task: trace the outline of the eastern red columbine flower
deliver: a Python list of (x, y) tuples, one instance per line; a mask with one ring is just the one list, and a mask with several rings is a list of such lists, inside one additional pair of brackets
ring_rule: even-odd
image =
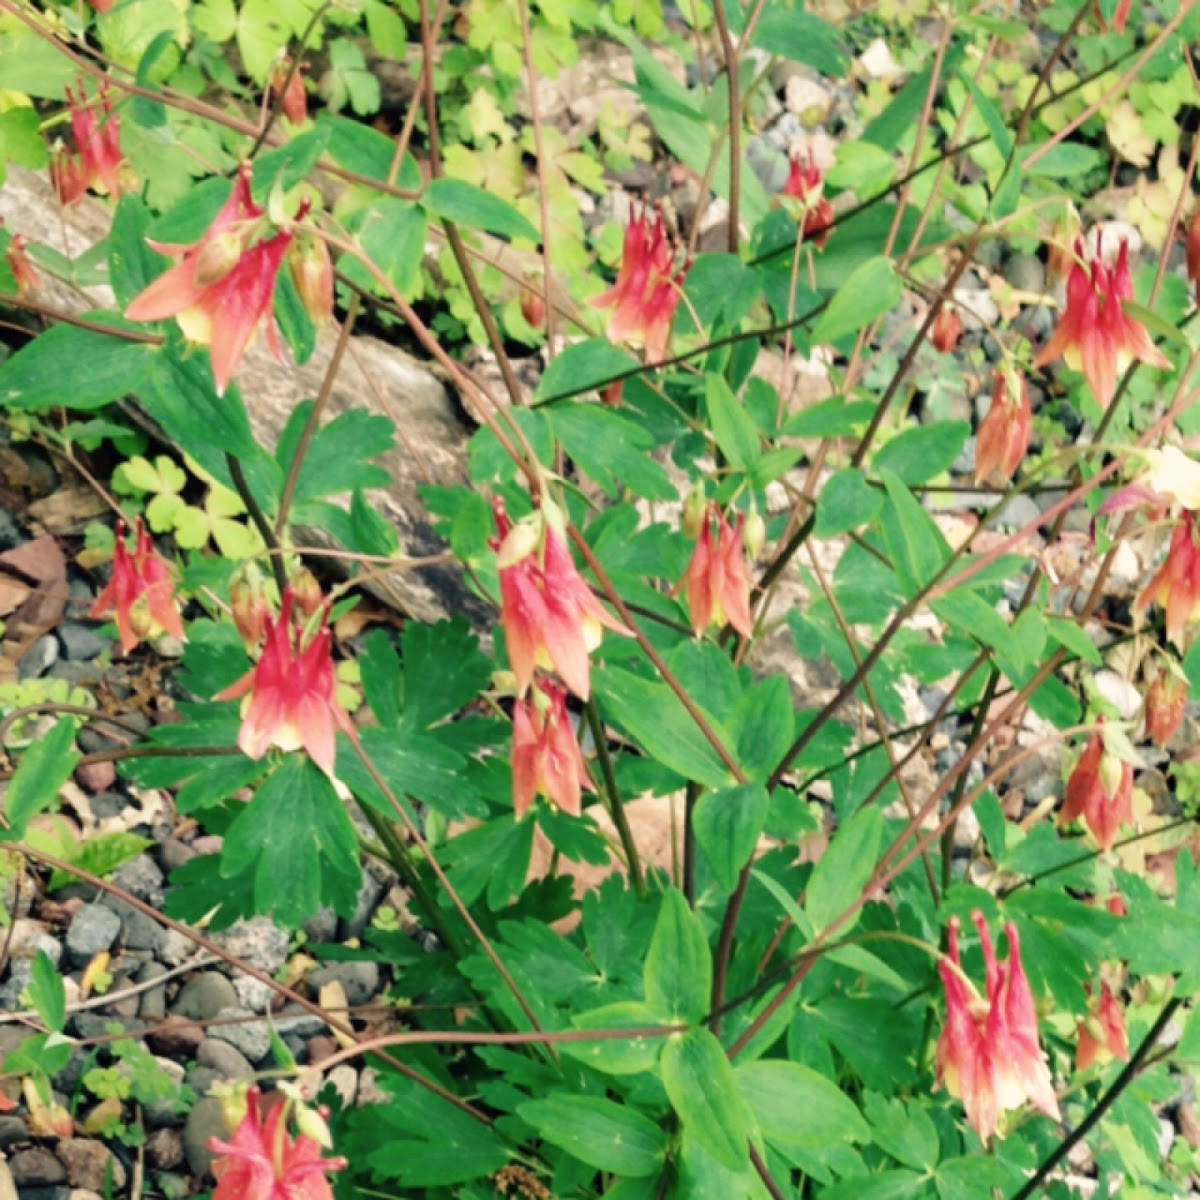
[(212, 1200), (332, 1200), (333, 1192), (326, 1174), (344, 1169), (348, 1165), (344, 1158), (323, 1159), (320, 1143), (302, 1132), (294, 1137), (286, 1125), (291, 1104), (282, 1098), (271, 1106), (264, 1121), (260, 1114), (260, 1092), (256, 1086), (246, 1096), (246, 1112), (229, 1142), (214, 1138), (209, 1141), (209, 1150), (217, 1155), (212, 1168), (217, 1184)]
[(1192, 511), (1184, 511), (1175, 526), (1167, 556), (1159, 570), (1137, 598), (1136, 606), (1141, 608), (1152, 602), (1166, 608), (1166, 627), (1169, 638), (1182, 648), (1186, 627), (1200, 616), (1200, 548), (1197, 544), (1196, 518)]
[(1097, 731), (1093, 733), (1068, 782), (1065, 799), (1058, 823), (1064, 824), (1081, 819), (1104, 851), (1111, 850), (1122, 824), (1133, 824), (1132, 791), (1132, 765), (1106, 749), (1101, 719)]
[(92, 619), (99, 619), (114, 611), (123, 653), (128, 654), (143, 640), (156, 638), (165, 633), (183, 641), (185, 634), (174, 590), (175, 585), (170, 566), (154, 549), (150, 536), (139, 516), (136, 528), (136, 545), (132, 555), (126, 545), (126, 527), (122, 521), (117, 526), (112, 578), (97, 598), (89, 612)]
[(1188, 682), (1173, 670), (1164, 668), (1157, 675), (1146, 693), (1144, 718), (1146, 735), (1161, 748), (1165, 749), (1181, 725), (1188, 701)]
[(493, 542), (498, 558), (501, 599), (501, 619), (510, 661), (520, 694), (527, 692), (537, 668), (556, 670), (572, 693), (586, 701), (590, 693), (590, 652), (600, 644), (603, 626), (626, 635), (630, 631), (606, 612), (578, 572), (563, 537), (545, 511), (514, 525), (499, 499), (493, 507), (500, 538)]
[(339, 728), (352, 737), (354, 732), (348, 716), (337, 699), (335, 676), (331, 653), (332, 636), (325, 613), (315, 631), (309, 632), (293, 621), (295, 595), (290, 587), (284, 593), (279, 617), (266, 619), (265, 643), (258, 662), (246, 675), (216, 696), (216, 701), (246, 697), (237, 745), (249, 757), (260, 760), (272, 745), (285, 752), (304, 749), (316, 765), (332, 779), (334, 774), (336, 732)]
[(1078, 1024), (1078, 1041), (1075, 1068), (1082, 1073), (1095, 1063), (1105, 1064), (1113, 1060), (1126, 1061), (1130, 1058), (1124, 1011), (1108, 984), (1103, 982), (1099, 999), (1093, 998), (1088, 1016)]
[[(150, 242), (160, 253), (181, 259), (135, 298), (124, 315), (134, 321), (153, 321), (175, 317), (188, 340), (209, 347), (218, 395), (223, 394), (240, 360), (260, 326), (265, 326), (268, 344), (278, 360), (283, 358), (271, 309), (276, 278), (294, 234), (285, 228), (268, 237), (264, 210), (253, 202), (250, 189), (252, 168), (249, 162), (242, 165), (229, 198), (202, 239), (191, 247)], [(297, 216), (303, 216), (307, 206)]]
[(512, 760), (514, 811), (518, 821), (523, 817), (539, 794), (546, 796), (563, 811), (574, 816), (580, 816), (583, 790), (594, 791), (566, 706), (566, 690), (549, 681), (539, 680), (528, 698), (516, 700), (513, 715), (513, 747)]
[(666, 359), (672, 321), (682, 295), (683, 284), (691, 264), (688, 260), (676, 271), (672, 272), (677, 248), (666, 229), (660, 210), (650, 222), (648, 206), (633, 212), (625, 234), (622, 264), (614, 287), (591, 301), (593, 306), (614, 308), (608, 326), (608, 338), (644, 350), (646, 363), (653, 365)]
[(978, 428), (975, 477), (978, 483), (991, 478), (1006, 482), (1010, 481), (1028, 451), (1032, 429), (1032, 410), (1026, 381), (1018, 372), (1005, 370), (995, 372), (991, 407)]
[(1001, 1114), (1028, 1101), (1052, 1119), (1061, 1119), (1045, 1054), (1040, 1046), (1034, 1000), (1021, 962), (1018, 932), (1011, 922), (1005, 928), (1010, 953), (1007, 963), (998, 963), (984, 916), (978, 909), (973, 913), (986, 965), (986, 995), (982, 997), (962, 971), (958, 940), (959, 920), (952, 917), (949, 928), (949, 960), (939, 964), (947, 1001), (946, 1023), (937, 1046), (937, 1082), (963, 1103), (968, 1119), (985, 1145), (998, 1132)]
[(1082, 370), (1097, 402), (1103, 409), (1108, 407), (1115, 393), (1117, 377), (1135, 359), (1155, 367), (1170, 369), (1171, 363), (1153, 343), (1144, 325), (1127, 315), (1123, 305), (1135, 296), (1129, 267), (1128, 244), (1122, 241), (1115, 266), (1110, 267), (1102, 260), (1098, 233), (1096, 254), (1089, 262), (1083, 262), (1084, 244), (1082, 238), (1076, 241), (1076, 260), (1068, 279), (1066, 309), (1055, 332), (1033, 364), (1040, 368), (1060, 357), (1073, 369)]
[(963, 332), (963, 324), (960, 317), (951, 309), (944, 305), (939, 310), (929, 331), (930, 342), (940, 353), (950, 353), (957, 347)]
[(101, 81), (96, 100), (91, 101), (84, 85), (80, 84), (78, 97), (70, 88), (66, 89), (76, 154), (60, 149), (51, 165), (52, 179), (63, 205), (77, 204), (89, 188), (119, 198), (122, 191), (122, 154), (120, 144), (120, 117), (115, 113), (107, 85)]
[(694, 552), (683, 581), (694, 632), (699, 638), (709, 626), (723, 627), (728, 622), (745, 638), (753, 637), (754, 621), (750, 609), (751, 578), (743, 543), (744, 514), (739, 514), (736, 527), (732, 526), (716, 504), (711, 503), (705, 515)]
[(32, 289), (38, 286), (39, 278), (27, 251), (27, 240), (23, 234), (14, 234), (11, 238), (6, 256), (16, 284), (17, 296), (22, 298)]
[(831, 203), (823, 194), (823, 173), (811, 159), (803, 161), (797, 156), (792, 156), (788, 175), (783, 194), (802, 202), (803, 210), (802, 237), (816, 246), (818, 250), (823, 249), (835, 223), (835, 214)]

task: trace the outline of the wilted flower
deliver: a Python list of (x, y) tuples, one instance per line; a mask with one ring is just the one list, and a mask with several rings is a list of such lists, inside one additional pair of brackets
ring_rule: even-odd
[(282, 1099), (272, 1105), (264, 1122), (260, 1115), (260, 1092), (256, 1086), (246, 1096), (246, 1112), (229, 1142), (214, 1138), (209, 1141), (209, 1149), (216, 1157), (211, 1168), (217, 1181), (212, 1200), (332, 1200), (333, 1194), (326, 1174), (346, 1168), (346, 1160), (341, 1158), (322, 1159), (322, 1145), (302, 1132), (294, 1137), (286, 1125), (291, 1103)]
[(518, 699), (514, 705), (512, 766), (515, 815), (519, 821), (529, 809), (537, 795), (544, 795), (565, 812), (574, 816), (580, 815), (583, 790), (594, 791), (572, 725), (566, 702), (566, 690), (549, 681), (540, 680), (527, 699)]
[(951, 309), (944, 305), (939, 310), (929, 331), (930, 341), (936, 349), (942, 353), (950, 353), (957, 347), (963, 332), (963, 324), (960, 317)]
[(509, 657), (520, 695), (529, 688), (537, 668), (556, 670), (571, 691), (585, 701), (590, 693), (590, 652), (600, 644), (603, 626), (626, 635), (629, 631), (605, 611), (577, 570), (563, 537), (543, 510), (532, 518), (513, 525), (500, 500), (493, 506), (500, 538), (493, 543), (498, 559), (501, 599), (501, 618)]
[(11, 237), (7, 253), (7, 259), (15, 281), (17, 297), (23, 297), (32, 289), (38, 286), (38, 276), (27, 251), (27, 239), (21, 234), (15, 234)]
[(273, 745), (286, 753), (303, 748), (317, 766), (333, 779), (337, 729), (353, 736), (353, 728), (336, 695), (336, 683), (331, 651), (332, 633), (323, 617), (317, 629), (306, 637), (305, 630), (293, 623), (294, 594), (290, 587), (283, 595), (280, 616), (266, 620), (265, 643), (258, 662), (246, 675), (216, 696), (216, 701), (246, 697), (237, 745), (248, 757), (260, 760)]
[(831, 203), (823, 194), (823, 174), (812, 160), (803, 161), (797, 156), (792, 156), (790, 164), (789, 174), (783, 194), (802, 203), (802, 237), (820, 249), (824, 248), (835, 221), (835, 214)]
[(150, 243), (157, 251), (182, 260), (146, 288), (128, 307), (125, 316), (134, 321), (152, 321), (175, 317), (188, 340), (209, 346), (218, 394), (223, 394), (238, 364), (259, 327), (265, 325), (268, 343), (278, 359), (283, 358), (271, 310), (276, 278), (293, 235), (283, 228), (268, 238), (264, 210), (253, 202), (250, 189), (251, 163), (242, 164), (229, 198), (202, 239), (191, 247)]
[(1158, 673), (1146, 694), (1144, 715), (1146, 735), (1160, 747), (1165, 749), (1181, 725), (1188, 701), (1188, 684), (1186, 679), (1170, 668), (1165, 668)]
[(975, 478), (980, 482), (994, 477), (1003, 482), (1010, 481), (1028, 451), (1032, 429), (1032, 410), (1026, 381), (1017, 371), (996, 371), (991, 407), (978, 429)]
[(1068, 280), (1066, 309), (1055, 332), (1035, 360), (1035, 366), (1041, 368), (1061, 356), (1072, 369), (1082, 370), (1099, 406), (1107, 409), (1115, 393), (1117, 377), (1134, 358), (1154, 367), (1169, 369), (1171, 364), (1151, 340), (1145, 326), (1125, 313), (1124, 303), (1133, 298), (1134, 292), (1129, 263), (1127, 242), (1122, 241), (1115, 266), (1110, 267), (1101, 259), (1098, 234), (1096, 256), (1088, 262), (1083, 262), (1084, 246), (1082, 239), (1076, 242), (1076, 260)]
[(667, 233), (661, 212), (650, 222), (647, 207), (633, 213), (625, 234), (622, 264), (614, 287), (591, 301), (593, 306), (614, 308), (608, 325), (608, 336), (613, 341), (644, 349), (646, 362), (652, 365), (665, 360), (672, 321), (681, 296), (690, 261), (673, 271), (677, 246)]
[(1084, 1071), (1096, 1063), (1105, 1064), (1113, 1060), (1128, 1061), (1129, 1050), (1124, 1011), (1108, 984), (1103, 982), (1099, 999), (1093, 998), (1088, 1017), (1079, 1022), (1076, 1067), (1077, 1071)]
[(1059, 824), (1082, 820), (1103, 850), (1111, 850), (1121, 825), (1133, 823), (1132, 792), (1132, 765), (1107, 749), (1101, 727), (1091, 737), (1068, 781), (1065, 799), (1059, 818)]
[(307, 97), (303, 77), (303, 64), (293, 70), (291, 58), (283, 57), (276, 63), (269, 80), (270, 95), (278, 100), (280, 109), (291, 124), (297, 126), (303, 124), (307, 118)]
[(754, 621), (750, 609), (751, 578), (743, 544), (744, 514), (739, 514), (736, 527), (732, 526), (717, 504), (709, 505), (683, 584), (686, 591), (693, 629), (698, 638), (710, 626), (722, 627), (728, 622), (745, 638), (753, 637)]
[(97, 620), (114, 611), (123, 653), (129, 654), (142, 640), (156, 638), (166, 633), (182, 641), (186, 638), (174, 590), (175, 584), (169, 565), (154, 549), (149, 533), (140, 517), (137, 522), (135, 550), (130, 554), (125, 542), (126, 526), (120, 521), (117, 527), (112, 578), (97, 598), (88, 615)]
[(1052, 1119), (1061, 1119), (1045, 1054), (1041, 1049), (1032, 994), (1021, 962), (1018, 932), (1011, 922), (1006, 927), (1010, 955), (1007, 962), (998, 964), (984, 915), (977, 909), (972, 916), (979, 932), (986, 968), (986, 995), (982, 997), (962, 971), (958, 940), (959, 920), (952, 917), (949, 929), (949, 962), (943, 961), (939, 967), (946, 994), (947, 1020), (937, 1047), (938, 1083), (963, 1102), (968, 1119), (985, 1145), (998, 1131), (1001, 1114), (1028, 1101)]
[(1191, 511), (1185, 511), (1176, 523), (1167, 555), (1159, 570), (1137, 598), (1136, 604), (1140, 609), (1153, 601), (1166, 609), (1166, 627), (1169, 638), (1182, 648), (1186, 627), (1200, 616), (1200, 547), (1198, 547), (1195, 514)]
[(107, 85), (101, 81), (96, 102), (89, 98), (85, 86), (81, 83), (78, 96), (68, 87), (66, 94), (70, 109), (72, 130), (76, 151), (74, 155), (61, 148), (52, 160), (51, 171), (52, 179), (63, 204), (72, 205), (78, 203), (89, 188), (118, 199), (122, 191), (122, 154), (120, 144), (120, 117), (115, 113)]

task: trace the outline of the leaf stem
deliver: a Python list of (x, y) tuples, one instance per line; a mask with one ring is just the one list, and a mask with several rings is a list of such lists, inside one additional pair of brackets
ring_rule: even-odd
[(645, 878), (636, 843), (631, 830), (616, 780), (615, 773), (604, 727), (594, 695), (588, 700), (584, 710), (597, 752), (597, 757), (604, 786), (605, 799), (624, 852), (631, 882), (639, 899), (644, 898), (646, 894)]

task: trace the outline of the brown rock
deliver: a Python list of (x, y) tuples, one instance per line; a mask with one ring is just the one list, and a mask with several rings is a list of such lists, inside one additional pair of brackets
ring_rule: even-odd
[(309, 1038), (306, 1043), (309, 1062), (318, 1062), (337, 1052), (340, 1047), (336, 1039), (324, 1034), (320, 1034)]
[(24, 1187), (51, 1186), (63, 1183), (67, 1177), (67, 1170), (55, 1155), (43, 1147), (37, 1146), (16, 1152), (9, 1159), (9, 1167), (13, 1181), (19, 1190)]
[(100, 1192), (108, 1192), (123, 1189), (127, 1178), (125, 1167), (102, 1142), (85, 1138), (73, 1138), (60, 1142), (57, 1150), (58, 1156), (65, 1168), (68, 1182), (73, 1186)]
[(117, 775), (114, 763), (105, 761), (80, 764), (75, 773), (76, 781), (84, 790), (93, 795), (110, 790), (116, 782)]
[(147, 1160), (154, 1169), (171, 1170), (179, 1166), (183, 1160), (183, 1150), (181, 1137), (178, 1131), (168, 1128), (160, 1128), (150, 1135), (145, 1145)]
[(146, 1032), (146, 1041), (154, 1053), (170, 1057), (189, 1056), (195, 1052), (205, 1037), (203, 1028), (189, 1020), (171, 1017)]

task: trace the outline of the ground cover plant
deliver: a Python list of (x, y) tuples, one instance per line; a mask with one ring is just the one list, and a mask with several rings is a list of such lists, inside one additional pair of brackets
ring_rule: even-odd
[(1198, 8), (1148, 0), (598, 3), (593, 0), (94, 0), (36, 5), (0, 0), (0, 303), (3, 307), (0, 565), (0, 902), (0, 1192), (267, 1200), (372, 1197), (887, 1200), (1190, 1195), (1197, 1189), (1200, 937), (1196, 831), (1200, 589), (1196, 294), (1200, 284)]

